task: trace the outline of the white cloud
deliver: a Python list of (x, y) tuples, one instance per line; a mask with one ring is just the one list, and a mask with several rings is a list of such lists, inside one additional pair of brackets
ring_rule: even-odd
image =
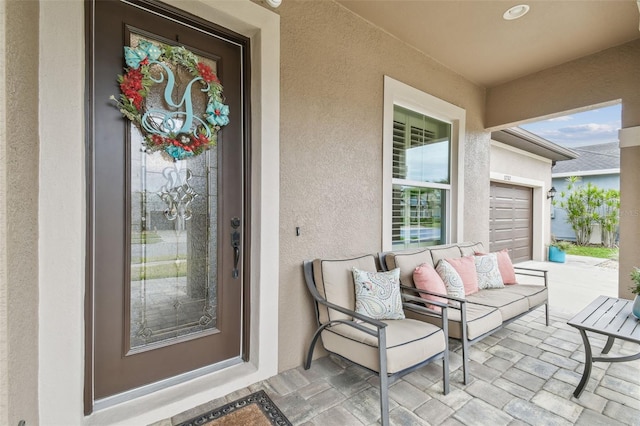
[(573, 146), (587, 145), (589, 144), (613, 142), (618, 140), (618, 134), (619, 126), (608, 124), (587, 123), (563, 127), (556, 129), (543, 130), (536, 133), (544, 138), (560, 144), (569, 144)]
[(552, 118), (545, 121), (552, 122), (556, 122), (569, 121), (574, 119), (574, 117), (570, 115), (566, 116), (564, 116), (553, 118)]

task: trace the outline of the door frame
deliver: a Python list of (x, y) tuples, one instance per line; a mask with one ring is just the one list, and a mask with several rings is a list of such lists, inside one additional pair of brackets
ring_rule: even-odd
[[(234, 367), (225, 372), (207, 374), (183, 385), (158, 391), (151, 397), (120, 404), (103, 413), (96, 412), (89, 418), (82, 420), (81, 408), (83, 391), (84, 308), (81, 302), (85, 296), (85, 211), (89, 202), (83, 177), (86, 164), (83, 153), (86, 111), (83, 107), (85, 41), (82, 37), (84, 30), (84, 2), (41, 3), (39, 64), (46, 69), (47, 81), (67, 81), (66, 85), (44, 84), (39, 85), (41, 116), (39, 126), (41, 143), (40, 156), (46, 160), (40, 172), (39, 228), (43, 231), (39, 242), (41, 260), (39, 304), (40, 417), (60, 424), (83, 424), (115, 419), (148, 423), (160, 413), (174, 412), (228, 393), (276, 374), (278, 358), (278, 328), (279, 142), (280, 32), (278, 15), (248, 0), (230, 2), (186, 3), (169, 0), (171, 4), (249, 37), (252, 42), (252, 149), (251, 180), (253, 187), (251, 203), (252, 245), (251, 276), (251, 346), (248, 363)], [(167, 400), (177, 401), (169, 406), (165, 404)], [(58, 25), (65, 21), (64, 31)], [(66, 253), (61, 263), (60, 253)]]

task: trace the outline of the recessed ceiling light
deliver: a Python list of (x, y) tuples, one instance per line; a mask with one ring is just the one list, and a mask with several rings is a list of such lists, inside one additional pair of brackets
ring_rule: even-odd
[(521, 5), (514, 6), (509, 9), (503, 14), (503, 18), (506, 20), (514, 20), (520, 18), (526, 14), (530, 9), (530, 6), (525, 4), (521, 4)]

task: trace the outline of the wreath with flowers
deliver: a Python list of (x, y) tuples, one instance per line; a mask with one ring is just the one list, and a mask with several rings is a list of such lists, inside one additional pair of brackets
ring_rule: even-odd
[[(229, 122), (229, 107), (224, 104), (223, 88), (218, 78), (209, 65), (199, 61), (196, 55), (182, 46), (157, 45), (145, 40), (140, 40), (135, 48), (124, 46), (124, 53), (126, 65), (124, 74), (117, 77), (121, 93), (118, 98), (111, 96), (120, 112), (138, 128), (144, 139), (143, 143), (147, 152), (162, 151), (175, 161), (195, 156), (216, 145), (218, 131)], [(173, 90), (175, 83), (175, 76), (168, 64), (172, 64), (176, 69), (183, 67), (193, 78), (186, 86), (182, 99), (177, 103), (173, 98)], [(172, 110), (153, 109), (147, 107), (146, 100), (152, 85), (166, 81), (163, 100)], [(202, 115), (194, 115), (191, 97), (191, 90), (199, 89), (207, 95), (206, 109)], [(160, 67), (159, 77), (157, 71), (152, 75), (151, 68), (155, 63)]]

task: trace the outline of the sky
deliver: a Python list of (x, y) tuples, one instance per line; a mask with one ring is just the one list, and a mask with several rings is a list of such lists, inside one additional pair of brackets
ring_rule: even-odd
[(618, 141), (618, 131), (621, 125), (621, 104), (610, 106), (554, 118), (533, 123), (520, 125), (520, 127), (543, 138), (562, 146), (570, 148)]

